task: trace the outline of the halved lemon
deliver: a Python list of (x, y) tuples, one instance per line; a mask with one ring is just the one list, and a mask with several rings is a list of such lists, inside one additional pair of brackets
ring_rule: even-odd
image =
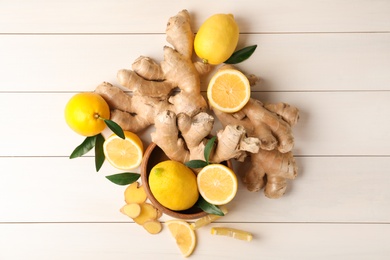
[(186, 222), (182, 220), (168, 220), (170, 221), (166, 221), (166, 224), (171, 234), (174, 238), (183, 256), (187, 257), (190, 256), (195, 248), (196, 244), (196, 236), (194, 231), (187, 222)]
[(118, 136), (114, 134), (104, 141), (103, 150), (106, 158), (111, 165), (118, 169), (125, 170), (134, 169), (140, 166), (142, 160), (143, 154), (143, 145), (141, 139), (137, 135), (133, 133), (128, 131), (124, 131), (125, 139), (123, 139)]
[(223, 69), (216, 72), (211, 79), (208, 86), (207, 93), (207, 97), (211, 106), (220, 111), (228, 113), (233, 113), (238, 111), (246, 105), (250, 98), (251, 93), (249, 80), (243, 73), (235, 69)]
[(198, 173), (197, 177), (197, 181), (199, 192), (204, 199), (208, 202), (215, 205), (222, 205), (226, 204), (232, 200), (235, 196), (237, 192), (238, 187), (238, 183), (237, 178), (234, 172), (228, 167), (224, 165), (220, 164), (210, 164), (205, 167)]

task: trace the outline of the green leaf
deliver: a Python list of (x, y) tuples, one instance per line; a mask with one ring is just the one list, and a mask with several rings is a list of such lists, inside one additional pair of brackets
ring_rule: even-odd
[(208, 165), (209, 164), (205, 161), (201, 160), (192, 160), (187, 162), (184, 164), (188, 167), (196, 169), (197, 168), (202, 168)]
[(71, 159), (75, 158), (80, 157), (85, 154), (89, 151), (95, 146), (96, 136), (89, 136), (91, 137), (86, 137), (84, 141), (78, 146), (76, 147), (72, 153), (69, 158)]
[(257, 45), (252, 45), (239, 50), (233, 53), (229, 59), (224, 62), (224, 63), (229, 64), (236, 64), (242, 62), (247, 59), (253, 54), (257, 47)]
[(209, 164), (209, 158), (213, 147), (216, 139), (216, 136), (213, 137), (209, 140), (208, 141), (205, 147), (204, 152), (204, 156), (207, 164)]
[(102, 134), (97, 134), (99, 135), (96, 135), (95, 155), (95, 163), (96, 171), (98, 172), (103, 164), (105, 160), (105, 156), (103, 150), (103, 145), (105, 140)]
[(200, 196), (196, 204), (196, 205), (204, 211), (210, 214), (212, 214), (220, 216), (224, 216), (224, 214), (220, 208), (215, 205), (211, 204), (205, 200), (204, 199), (204, 198)]
[(113, 121), (108, 119), (104, 119), (104, 121), (109, 128), (118, 136), (123, 139), (125, 139), (125, 137), (124, 133), (122, 129), (118, 124)]
[(132, 183), (136, 181), (140, 178), (140, 174), (136, 173), (126, 172), (125, 173), (121, 173), (112, 175), (106, 176), (107, 179), (114, 183), (118, 185), (127, 185)]

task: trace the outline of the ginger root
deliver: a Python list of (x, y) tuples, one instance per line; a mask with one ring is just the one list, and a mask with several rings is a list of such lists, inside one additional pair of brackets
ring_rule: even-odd
[(283, 103), (265, 105), (258, 100), (250, 99), (246, 106), (238, 112), (230, 114), (213, 109), (214, 113), (223, 125), (227, 125), (234, 124), (243, 126), (246, 129), (248, 136), (257, 137), (260, 141), (260, 149), (258, 153), (253, 153), (250, 155), (251, 161), (251, 168), (243, 175), (243, 180), (249, 191), (258, 191), (264, 187), (264, 192), (267, 197), (272, 198), (279, 198), (285, 193), (287, 186), (287, 179), (294, 179), (297, 174), (297, 166), (295, 160), (291, 151), (294, 145), (294, 140), (291, 129), (297, 122), (299, 117), (299, 113), (298, 109), (287, 104)]
[[(210, 138), (210, 134), (214, 124), (214, 118), (205, 112), (202, 112), (192, 117), (182, 113), (178, 115), (168, 110), (160, 113), (156, 116), (155, 125), (155, 132), (151, 133), (152, 141), (158, 145), (170, 159), (184, 163), (193, 160), (207, 160), (204, 157), (204, 151), (207, 143)], [(245, 129), (243, 127), (232, 125), (228, 125), (217, 133), (217, 139), (213, 148), (210, 154), (209, 163), (218, 163), (232, 159), (236, 159), (242, 162), (247, 155), (247, 152), (257, 152), (259, 149), (259, 141), (257, 138), (247, 137)]]
[(177, 114), (182, 113), (192, 116), (207, 109), (207, 103), (200, 93), (200, 74), (207, 73), (210, 69), (210, 65), (192, 61), (194, 34), (191, 29), (190, 20), (190, 16), (187, 10), (184, 10), (169, 19), (166, 30), (166, 35), (167, 41), (174, 47), (164, 46), (164, 59), (160, 64), (148, 57), (141, 56), (132, 64), (132, 70), (126, 69), (122, 69), (118, 71), (117, 78), (120, 85), (130, 91), (130, 95), (120, 88), (109, 83), (105, 82), (98, 86), (95, 91), (103, 97), (109, 105), (111, 110), (111, 119), (117, 123), (125, 130), (138, 133), (154, 123), (155, 116), (162, 111), (168, 110)]
[[(205, 160), (204, 155), (205, 146), (210, 137), (215, 119), (207, 112), (208, 104), (200, 92), (200, 76), (210, 71), (210, 65), (192, 61), (193, 51), (194, 34), (191, 29), (189, 12), (184, 10), (169, 19), (166, 29), (166, 40), (171, 46), (164, 46), (164, 59), (159, 63), (148, 57), (142, 56), (135, 60), (131, 69), (123, 69), (118, 71), (117, 78), (121, 88), (105, 82), (98, 86), (95, 91), (103, 97), (109, 105), (111, 110), (111, 119), (117, 123), (125, 130), (137, 133), (154, 124), (156, 129), (151, 138), (166, 154), (170, 159), (182, 162), (193, 160)], [(283, 103), (266, 105), (252, 98), (243, 109), (233, 114), (227, 114), (214, 110), (215, 115), (219, 118), (224, 128), (217, 132), (217, 140), (212, 150), (209, 162), (216, 163), (232, 159), (243, 161), (249, 152), (252, 165), (250, 170), (245, 174), (243, 178), (249, 190), (258, 191), (264, 187), (265, 195), (271, 198), (279, 198), (285, 193), (288, 179), (293, 179), (297, 174), (297, 167), (291, 151), (294, 144), (294, 140), (291, 129), (298, 119), (298, 109)], [(258, 79), (254, 75), (247, 76), (252, 84)], [(130, 92), (126, 93), (123, 88)]]

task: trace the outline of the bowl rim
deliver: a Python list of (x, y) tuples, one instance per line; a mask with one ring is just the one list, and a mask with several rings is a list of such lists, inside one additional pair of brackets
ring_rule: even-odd
[(200, 212), (192, 213), (182, 213), (179, 211), (170, 210), (162, 205), (156, 200), (151, 191), (150, 188), (148, 181), (148, 177), (149, 173), (147, 171), (148, 163), (151, 155), (155, 148), (157, 147), (159, 148), (156, 143), (152, 142), (151, 142), (145, 151), (143, 160), (142, 161), (140, 169), (141, 175), (142, 185), (144, 185), (144, 189), (150, 202), (159, 210), (168, 215), (175, 218), (182, 219), (195, 219), (200, 218), (207, 215), (208, 213), (204, 211), (201, 210)]

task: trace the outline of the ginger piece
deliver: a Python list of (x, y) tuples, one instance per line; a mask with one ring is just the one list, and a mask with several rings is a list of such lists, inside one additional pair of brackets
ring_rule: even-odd
[(132, 203), (124, 205), (120, 210), (120, 212), (133, 219), (135, 223), (145, 227), (143, 228), (151, 234), (155, 234), (159, 233), (162, 229), (162, 224), (157, 220), (162, 216), (162, 212), (155, 207), (151, 204), (146, 202), (140, 204), (136, 203)]
[[(194, 230), (196, 230), (213, 222), (221, 218), (222, 216), (212, 214), (208, 214), (205, 216), (200, 218), (193, 223), (190, 224), (190, 227)], [(227, 207), (223, 205), (219, 207), (225, 216), (228, 212)]]
[[(155, 123), (155, 132), (151, 133), (152, 141), (158, 145), (171, 160), (179, 161), (184, 163), (191, 160), (205, 160), (204, 155), (204, 151), (214, 123), (214, 118), (209, 114), (202, 112), (192, 117), (182, 113), (178, 115), (170, 111), (163, 111), (156, 116)], [(259, 142), (257, 138), (247, 137), (245, 129), (239, 126), (229, 125), (217, 133), (217, 139), (210, 155), (209, 162), (214, 163), (219, 163), (234, 158), (241, 161), (245, 158), (248, 152), (257, 152), (259, 148)]]
[(152, 220), (157, 220), (159, 215), (158, 210), (151, 204), (146, 202), (141, 204), (140, 203), (141, 208), (141, 212), (140, 212), (139, 216), (133, 219), (136, 224), (142, 225), (146, 222)]
[(244, 240), (249, 242), (253, 239), (253, 235), (249, 232), (242, 230), (226, 227), (212, 227), (211, 230), (211, 234), (214, 235), (220, 235), (230, 237), (241, 240)]
[(151, 234), (157, 234), (161, 232), (162, 228), (162, 223), (157, 220), (151, 220), (147, 221), (142, 225), (145, 230)]
[(106, 82), (102, 83), (94, 91), (101, 95), (107, 102), (111, 110), (111, 119), (120, 125), (122, 129), (138, 133), (154, 123), (154, 119), (158, 113), (167, 110), (174, 112), (176, 114), (183, 113), (192, 116), (206, 110), (208, 106), (206, 101), (200, 92), (200, 75), (208, 73), (211, 66), (192, 61), (194, 34), (191, 29), (190, 16), (188, 10), (182, 10), (177, 15), (170, 18), (167, 25), (166, 32), (166, 39), (173, 47), (165, 46), (163, 50), (164, 54), (164, 60), (159, 63), (148, 57), (142, 56), (136, 59), (132, 66), (132, 70), (126, 69), (122, 69), (118, 71), (117, 78), (120, 85), (132, 92), (128, 94), (120, 88)]
[(142, 209), (140, 204), (136, 203), (131, 203), (123, 206), (120, 211), (124, 214), (133, 219), (138, 217), (141, 213), (141, 209)]
[(128, 204), (136, 203), (139, 204), (143, 203), (147, 200), (147, 196), (146, 192), (143, 187), (139, 182), (133, 182), (126, 188), (124, 193), (125, 201)]
[(229, 114), (213, 109), (214, 113), (223, 125), (237, 124), (242, 126), (246, 129), (248, 136), (260, 139), (260, 148), (259, 152), (250, 154), (251, 162), (251, 168), (243, 175), (243, 180), (249, 191), (258, 191), (264, 187), (264, 192), (267, 197), (272, 198), (279, 198), (285, 193), (287, 186), (287, 179), (294, 179), (297, 174), (297, 166), (291, 151), (294, 145), (294, 138), (292, 134), (292, 128), (297, 122), (299, 117), (299, 113), (298, 109), (285, 103), (271, 104), (264, 105), (260, 100), (250, 99), (246, 106), (241, 110), (236, 113)]

